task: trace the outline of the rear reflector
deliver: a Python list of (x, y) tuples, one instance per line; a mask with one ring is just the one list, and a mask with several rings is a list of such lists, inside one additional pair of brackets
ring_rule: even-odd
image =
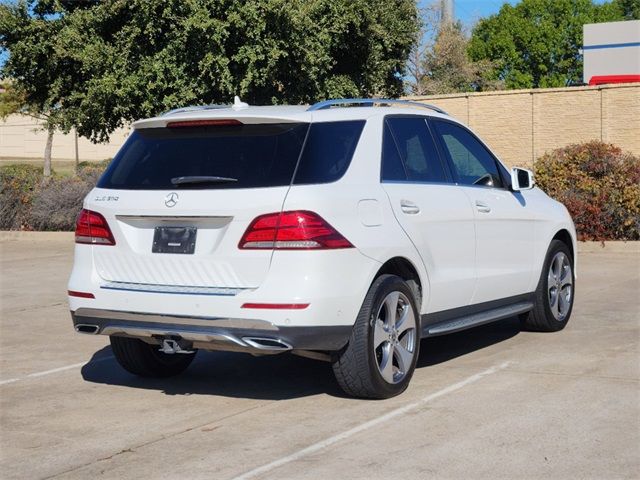
[(94, 299), (95, 297), (92, 293), (86, 292), (74, 291), (68, 290), (68, 296)]
[(266, 303), (244, 303), (240, 308), (257, 309), (283, 309), (298, 310), (307, 308), (310, 304), (288, 304)]
[(77, 218), (75, 234), (75, 242), (81, 244), (104, 245), (115, 245), (115, 240), (105, 218), (99, 213), (86, 209), (82, 209)]
[(207, 120), (200, 120), (178, 121), (166, 123), (168, 128), (200, 127), (211, 126), (235, 126), (244, 125), (240, 121), (233, 119), (211, 119)]
[(310, 249), (330, 249), (353, 248), (352, 244), (319, 215), (309, 211), (287, 211), (279, 213), (275, 213), (259, 216), (250, 224), (239, 243), (239, 249), (281, 249), (285, 250)]

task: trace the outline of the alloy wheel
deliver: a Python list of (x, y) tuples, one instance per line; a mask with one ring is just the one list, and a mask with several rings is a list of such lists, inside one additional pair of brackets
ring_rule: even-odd
[(559, 321), (564, 321), (571, 308), (571, 303), (573, 299), (573, 277), (571, 264), (567, 255), (563, 252), (558, 252), (553, 258), (549, 267), (547, 289), (548, 287), (548, 300), (551, 311), (555, 319)]
[(406, 295), (399, 291), (395, 291), (388, 294), (380, 305), (375, 319), (373, 347), (378, 369), (384, 380), (392, 385), (401, 382), (411, 369), (416, 350), (416, 318), (410, 302)]

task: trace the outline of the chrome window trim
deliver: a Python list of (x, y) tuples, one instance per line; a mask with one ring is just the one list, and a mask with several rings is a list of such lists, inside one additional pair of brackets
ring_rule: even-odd
[(430, 185), (453, 186), (461, 186), (455, 183), (449, 182), (425, 182), (405, 180), (406, 181), (400, 180), (383, 180), (379, 183), (384, 184), (405, 184), (426, 185)]

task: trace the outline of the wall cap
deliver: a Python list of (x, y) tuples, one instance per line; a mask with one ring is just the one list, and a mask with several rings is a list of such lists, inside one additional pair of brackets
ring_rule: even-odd
[(527, 93), (534, 95), (538, 94), (557, 93), (575, 92), (580, 91), (596, 91), (612, 89), (618, 89), (635, 88), (640, 89), (640, 83), (635, 83), (613, 84), (606, 84), (594, 86), (579, 86), (569, 87), (547, 88), (522, 89), (510, 90), (500, 90), (481, 92), (467, 92), (447, 94), (433, 95), (407, 96), (400, 98), (413, 101), (425, 101), (429, 100), (465, 98), (489, 96), (512, 95)]

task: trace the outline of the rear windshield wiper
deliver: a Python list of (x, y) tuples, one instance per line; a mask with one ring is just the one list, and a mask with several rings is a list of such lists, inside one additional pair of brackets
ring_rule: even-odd
[(235, 178), (216, 176), (183, 176), (179, 177), (175, 177), (171, 179), (171, 183), (174, 185), (199, 184), (200, 183), (230, 183), (239, 181)]

